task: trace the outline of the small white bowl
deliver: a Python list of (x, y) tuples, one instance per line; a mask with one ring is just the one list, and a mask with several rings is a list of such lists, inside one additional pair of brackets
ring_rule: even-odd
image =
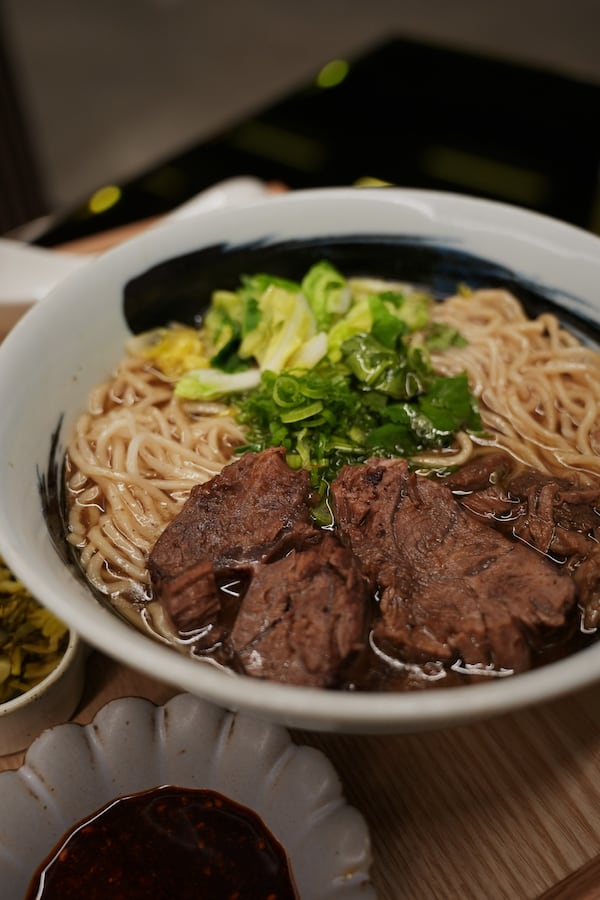
[(65, 652), (54, 669), (37, 685), (15, 698), (0, 704), (0, 756), (18, 752), (26, 748), (41, 732), (50, 727), (67, 721), (76, 709), (83, 691), (85, 654), (84, 645), (75, 632), (71, 631)]
[(242, 715), (229, 714), (189, 694), (181, 694), (160, 707), (140, 698), (123, 698), (108, 703), (87, 726), (69, 724), (47, 730), (32, 744), (21, 769), (0, 774), (0, 880), (2, 900), (21, 900), (36, 869), (67, 830), (115, 798), (165, 785), (214, 790), (256, 812), (287, 853), (302, 900), (374, 900), (375, 894), (369, 878), (371, 851), (369, 831), (361, 814), (346, 803), (338, 775), (327, 757), (318, 749), (294, 744), (286, 730)]

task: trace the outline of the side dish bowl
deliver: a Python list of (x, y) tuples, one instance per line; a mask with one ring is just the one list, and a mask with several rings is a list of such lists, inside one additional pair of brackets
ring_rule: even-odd
[(23, 750), (45, 729), (66, 722), (74, 712), (80, 700), (83, 691), (85, 650), (80, 638), (71, 630), (66, 648), (56, 666), (41, 682), (13, 699), (0, 704), (0, 757)]
[(240, 275), (262, 271), (297, 279), (312, 263), (326, 257), (342, 271), (420, 284), (439, 297), (453, 293), (462, 282), (474, 288), (502, 286), (528, 298), (536, 310), (552, 308), (585, 340), (593, 340), (600, 327), (600, 240), (595, 236), (548, 218), (504, 205), (446, 194), (386, 188), (303, 191), (261, 200), (242, 209), (216, 211), (195, 220), (173, 222), (154, 229), (100, 257), (60, 285), (21, 320), (0, 348), (0, 407), (3, 411), (3, 439), (0, 449), (0, 552), (29, 589), (91, 644), (141, 670), (223, 706), (292, 726), (352, 732), (402, 732), (441, 727), (497, 714), (570, 692), (600, 678), (600, 643), (525, 674), (457, 687), (391, 694), (333, 691), (287, 686), (236, 675), (195, 661), (144, 635), (96, 599), (68, 559), (61, 517), (60, 468), (68, 436), (91, 388), (109, 375), (130, 335), (174, 319), (191, 322), (215, 288), (232, 286)]
[(20, 769), (0, 774), (0, 877), (3, 900), (21, 900), (35, 871), (67, 830), (117, 798), (162, 786), (212, 790), (254, 811), (286, 851), (300, 895), (315, 900), (375, 898), (369, 878), (371, 851), (368, 828), (360, 812), (346, 803), (337, 773), (327, 758), (317, 749), (294, 744), (285, 729), (241, 715), (230, 714), (188, 694), (180, 694), (161, 707), (139, 698), (123, 698), (108, 703), (87, 726), (68, 724), (46, 730), (31, 746)]

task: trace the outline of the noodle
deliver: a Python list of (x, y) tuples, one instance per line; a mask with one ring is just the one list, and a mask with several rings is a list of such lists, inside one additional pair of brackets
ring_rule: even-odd
[(516, 298), (505, 290), (479, 290), (467, 297), (455, 296), (436, 306), (432, 318), (457, 329), (469, 341), (466, 346), (433, 354), (434, 369), (443, 375), (453, 375), (466, 370), (473, 391), (480, 404), (481, 419), (491, 438), (482, 441), (500, 447), (522, 462), (546, 473), (585, 477), (600, 475), (600, 353), (583, 345), (562, 327), (555, 316), (546, 313), (532, 320), (528, 318)]
[(119, 366), (112, 379), (97, 387), (90, 396), (88, 412), (79, 418), (67, 455), (67, 488), (70, 498), (68, 540), (81, 551), (80, 560), (89, 580), (97, 589), (114, 597), (123, 593), (140, 600), (149, 598), (149, 578), (146, 566), (147, 555), (164, 528), (179, 511), (194, 484), (209, 480), (230, 460), (234, 447), (244, 441), (243, 431), (221, 405), (182, 403), (174, 398), (172, 388), (143, 360), (128, 356)]

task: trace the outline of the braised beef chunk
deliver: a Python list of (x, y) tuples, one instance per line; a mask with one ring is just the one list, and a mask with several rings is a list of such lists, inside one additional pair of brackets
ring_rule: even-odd
[[(515, 461), (505, 453), (498, 451), (474, 457), (449, 476), (444, 477), (442, 481), (446, 486), (450, 487), (461, 504), (475, 515), (502, 523), (510, 530), (510, 524), (518, 514), (519, 501), (505, 489), (514, 473)], [(496, 524), (491, 521), (487, 524)]]
[(564, 562), (563, 568), (572, 574), (578, 594), (578, 600), (585, 612), (588, 626), (595, 627), (598, 623), (598, 610), (600, 606), (600, 481), (584, 487), (573, 481), (555, 478), (528, 467), (511, 468), (510, 458), (502, 454), (488, 454), (469, 463), (443, 481), (456, 492), (456, 497), (463, 507), (476, 516), (483, 517), (496, 528), (521, 540), (542, 553), (547, 554)]
[[(335, 682), (346, 659), (365, 642), (367, 614), (373, 596), (351, 552), (340, 545), (335, 537), (316, 528), (311, 522), (309, 480), (306, 470), (294, 471), (287, 466), (283, 450), (277, 449), (243, 456), (206, 484), (195, 487), (178, 517), (167, 527), (150, 554), (149, 565), (155, 594), (172, 626), (183, 636), (209, 628), (211, 636), (199, 635), (200, 648), (222, 640), (229, 650), (238, 651), (240, 665), (252, 675), (277, 678), (285, 682), (326, 686)], [(221, 586), (227, 575), (241, 584), (241, 605), (229, 622), (224, 622)]]
[(508, 538), (464, 511), (448, 487), (439, 482), (410, 473), (403, 460), (373, 460), (360, 467), (345, 467), (333, 483), (331, 492), (338, 533), (360, 560), (366, 574), (381, 589), (381, 619), (375, 624), (375, 639), (384, 650), (409, 662), (462, 660), (466, 664), (521, 671), (530, 665), (531, 646), (541, 643), (549, 631), (563, 628), (576, 599), (573, 581), (538, 553)]
[(313, 530), (310, 517), (308, 473), (304, 470), (292, 470), (285, 461), (285, 451), (281, 448), (273, 448), (260, 453), (248, 453), (224, 468), (221, 473), (206, 483), (195, 486), (182, 510), (161, 535), (150, 554), (148, 564), (153, 583), (160, 593), (162, 582), (180, 574), (203, 560), (210, 559), (215, 569), (247, 563), (254, 563), (288, 549), (286, 542), (290, 536)]
[(176, 630), (182, 634), (187, 634), (199, 630), (215, 621), (220, 609), (220, 600), (213, 567), (210, 560), (205, 559), (169, 579), (162, 581), (160, 593), (160, 602), (168, 618)]
[(521, 466), (505, 454), (494, 453), (477, 457), (443, 480), (452, 489), (463, 506), (472, 512), (496, 520), (499, 526), (510, 527), (511, 531), (523, 533), (523, 537), (543, 552), (549, 551), (566, 539), (555, 528), (593, 536), (595, 531), (600, 529), (600, 481), (586, 487), (565, 479), (558, 479), (529, 467)]
[[(578, 603), (585, 607), (586, 626), (600, 625), (600, 484), (584, 487), (531, 470), (502, 453), (485, 453), (446, 478), (412, 474), (405, 460), (376, 459), (343, 468), (331, 486), (334, 531), (318, 529), (310, 516), (311, 496), (308, 472), (288, 468), (282, 447), (247, 455), (228, 465), (211, 481), (195, 487), (183, 509), (158, 540), (148, 559), (154, 592), (174, 630), (194, 642), (194, 649), (255, 677), (325, 688), (367, 683), (355, 677), (369, 659), (371, 669), (388, 656), (424, 671), (429, 663), (444, 664), (447, 678), (456, 677), (456, 663), (489, 671), (521, 671), (532, 666), (536, 653), (548, 654), (568, 639), (575, 623)], [(406, 669), (386, 666), (395, 673)]]
[(501, 451), (492, 451), (484, 454), (472, 457), (469, 461), (460, 467), (452, 474), (444, 478), (444, 482), (450, 485), (454, 491), (470, 493), (476, 491), (482, 491), (501, 483), (513, 472), (515, 461), (507, 454)]
[(291, 552), (288, 556), (258, 569), (242, 602), (232, 633), (232, 643), (245, 672), (251, 675), (291, 684), (330, 687), (339, 682), (341, 668), (365, 643), (372, 593), (351, 551), (341, 545), (333, 534), (324, 533), (319, 542)]

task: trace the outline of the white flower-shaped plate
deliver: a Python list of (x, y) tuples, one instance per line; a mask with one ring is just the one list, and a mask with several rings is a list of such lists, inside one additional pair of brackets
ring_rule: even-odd
[(301, 900), (374, 900), (375, 894), (368, 877), (371, 860), (370, 839), (366, 823), (358, 811), (346, 803), (338, 775), (327, 757), (317, 749), (295, 744), (283, 727), (223, 710), (189, 694), (180, 694), (161, 707), (141, 698), (117, 699), (104, 706), (89, 725), (65, 724), (46, 730), (33, 742), (20, 769), (0, 774), (0, 892), (3, 900), (22, 900), (34, 871), (68, 828), (116, 797), (167, 784), (183, 787), (213, 789), (254, 810), (287, 851)]

